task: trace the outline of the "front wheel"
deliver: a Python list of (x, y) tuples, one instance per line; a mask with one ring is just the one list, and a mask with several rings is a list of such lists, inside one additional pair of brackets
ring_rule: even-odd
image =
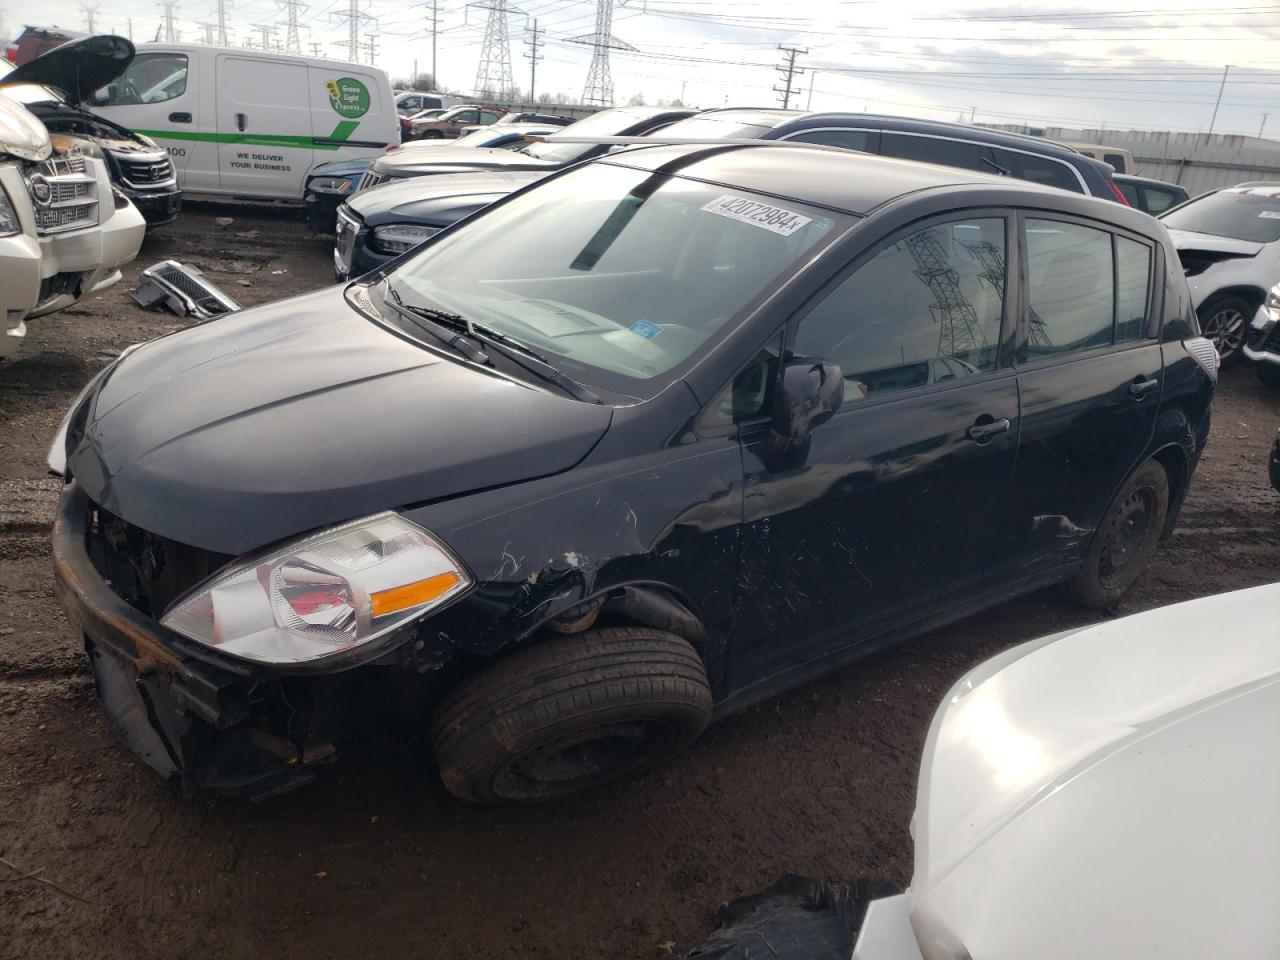
[(1202, 307), (1199, 313), (1203, 336), (1213, 342), (1223, 364), (1233, 362), (1240, 356), (1248, 331), (1253, 311), (1249, 302), (1236, 295), (1225, 295), (1212, 298)]
[(1131, 477), (1109, 508), (1093, 537), (1083, 565), (1067, 584), (1067, 590), (1072, 599), (1088, 608), (1106, 610), (1115, 607), (1146, 568), (1156, 548), (1165, 523), (1169, 505), (1169, 482), (1164, 466), (1153, 460), (1145, 462)]
[(433, 742), (442, 780), (453, 795), (470, 802), (528, 802), (554, 799), (643, 769), (696, 738), (711, 717), (711, 696), (703, 662), (690, 644), (676, 635), (648, 628), (612, 627), (541, 640), (489, 664), (467, 680), (438, 707), (433, 723)]

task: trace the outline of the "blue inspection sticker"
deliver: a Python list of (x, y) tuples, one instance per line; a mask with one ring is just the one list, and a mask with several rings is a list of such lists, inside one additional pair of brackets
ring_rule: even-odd
[(636, 322), (630, 327), (630, 331), (647, 340), (652, 340), (662, 332), (661, 327), (650, 321), (642, 319)]

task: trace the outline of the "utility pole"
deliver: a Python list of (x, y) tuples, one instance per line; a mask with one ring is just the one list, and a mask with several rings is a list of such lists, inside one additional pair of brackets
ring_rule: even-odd
[(530, 82), (529, 99), (530, 103), (536, 102), (536, 69), (538, 61), (543, 58), (539, 51), (545, 40), (539, 41), (539, 34), (538, 21), (534, 18), (532, 29), (532, 38), (525, 41), (529, 49), (526, 55), (530, 62)]
[(431, 15), (428, 20), (431, 38), (431, 67), (432, 87), (438, 90), (439, 86), (436, 73), (437, 67), (437, 36), (439, 20), (438, 11), (438, 0), (431, 0)]
[(1223, 93), (1229, 72), (1230, 66), (1225, 66), (1220, 87), (1206, 138), (1206, 144), (1212, 135)]
[(178, 5), (172, 0), (165, 0), (157, 5), (164, 10), (163, 19), (163, 38), (165, 42), (176, 42), (179, 38), (179, 34), (174, 27), (175, 11)]
[(312, 51), (312, 56), (316, 58), (323, 58), (322, 44), (318, 42), (313, 41), (309, 44)]
[(214, 45), (215, 41), (215, 33), (217, 26), (215, 23), (207, 22), (200, 22), (196, 24), (204, 30), (204, 36), (201, 42), (206, 45)]
[(133, 33), (132, 18), (128, 18), (127, 22), (128, 30), (127, 34), (128, 38), (132, 43), (133, 39)]
[(98, 4), (91, 5), (82, 3), (82, 8), (85, 14), (87, 33), (92, 34), (96, 33), (95, 26), (96, 11), (100, 8)]
[(795, 77), (806, 72), (804, 68), (797, 67), (796, 62), (798, 56), (808, 54), (808, 49), (793, 48), (779, 45), (778, 49), (783, 52), (783, 64), (776, 68), (779, 73), (784, 79), (784, 86), (773, 86), (774, 91), (779, 94), (783, 109), (788, 109), (791, 97), (799, 95), (800, 91), (794, 88), (792, 84)]
[(814, 89), (814, 84), (818, 71), (815, 70), (810, 73), (810, 81), (805, 111), (808, 111), (812, 109), (812, 100)]
[(1269, 114), (1265, 112), (1262, 114), (1262, 118), (1259, 129), (1258, 138), (1261, 139), (1263, 138), (1263, 132), (1268, 119)]

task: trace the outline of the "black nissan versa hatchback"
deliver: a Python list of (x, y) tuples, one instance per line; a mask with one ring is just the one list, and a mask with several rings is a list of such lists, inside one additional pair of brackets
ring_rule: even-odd
[(136, 348), (96, 377), (73, 407), (50, 454), (66, 481), (53, 534), (57, 595), (87, 647), (105, 708), (149, 765), (196, 791), (265, 796), (303, 783), (375, 713), (395, 714), (403, 733), (428, 732), (447, 789), (469, 801), (546, 800), (642, 767), (694, 738), (707, 723), (897, 640), (1054, 582), (1091, 607), (1114, 606), (1172, 528), (1207, 435), (1217, 356), (1199, 334), (1178, 259), (1160, 222), (1127, 207), (995, 176), (820, 147), (739, 145), (640, 148), (570, 169), (506, 198), (357, 282), (213, 320)]

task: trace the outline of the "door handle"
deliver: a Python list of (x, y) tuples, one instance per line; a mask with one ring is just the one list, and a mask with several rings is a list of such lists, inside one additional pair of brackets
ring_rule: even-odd
[(168, 121), (175, 123), (191, 123), (193, 120), (192, 114), (188, 112), (173, 112), (168, 115)]
[(243, 113), (236, 113), (236, 118), (237, 126), (239, 131), (242, 132), (246, 129), (246, 115)]
[(1011, 426), (1010, 420), (1006, 418), (994, 419), (987, 415), (983, 415), (971, 426), (966, 430), (966, 436), (977, 443), (982, 444), (988, 442), (995, 437), (1009, 431)]
[(1152, 378), (1145, 379), (1138, 377), (1129, 385), (1129, 393), (1136, 400), (1141, 401), (1148, 394), (1159, 388), (1160, 380)]

